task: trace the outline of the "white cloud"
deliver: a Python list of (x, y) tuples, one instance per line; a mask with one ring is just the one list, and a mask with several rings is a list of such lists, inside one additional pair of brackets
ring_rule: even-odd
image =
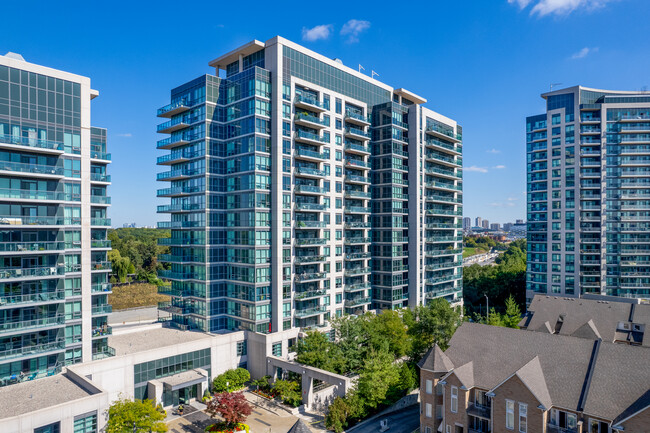
[(601, 8), (606, 5), (606, 4), (616, 0), (508, 0), (508, 3), (518, 5), (520, 9), (524, 9), (531, 4), (534, 4), (530, 12), (531, 15), (537, 15), (541, 17), (552, 14), (557, 15), (567, 15), (578, 9), (589, 11)]
[(508, 202), (493, 202), (488, 204), (488, 206), (493, 207), (502, 207), (500, 208), (507, 207), (514, 207), (515, 205), (516, 204), (510, 201), (506, 201)]
[(571, 56), (571, 59), (580, 59), (584, 58), (589, 55), (589, 54), (598, 52), (599, 48), (597, 47), (592, 48), (586, 47), (584, 47), (579, 51), (575, 53)]
[(311, 41), (324, 40), (329, 38), (332, 27), (333, 26), (328, 24), (326, 25), (319, 25), (312, 28), (311, 29), (303, 27), (302, 32), (302, 39), (306, 41)]
[(486, 151), (486, 153), (497, 154), (501, 153), (501, 151), (494, 148), (491, 149)]
[(340, 32), (341, 35), (348, 35), (348, 42), (353, 43), (359, 41), (358, 36), (359, 38), (360, 33), (366, 30), (370, 27), (371, 23), (369, 21), (352, 19), (344, 24)]
[(507, 167), (504, 165), (497, 165), (491, 168), (495, 169), (504, 169)]
[(483, 167), (471, 166), (469, 167), (463, 167), (463, 171), (470, 172), (474, 172), (487, 173), (488, 171), (488, 169)]
[(130, 133), (119, 133), (121, 134), (116, 134), (117, 137), (123, 137), (128, 138), (132, 137), (132, 134)]
[(519, 198), (515, 197), (510, 197), (506, 199), (509, 201), (515, 201), (519, 200)]

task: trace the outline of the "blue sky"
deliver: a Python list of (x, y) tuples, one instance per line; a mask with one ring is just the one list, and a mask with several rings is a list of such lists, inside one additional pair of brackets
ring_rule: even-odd
[(427, 98), (429, 107), (459, 121), (464, 127), (464, 216), (479, 216), (501, 223), (525, 217), (525, 116), (544, 112), (544, 102), (538, 95), (548, 90), (551, 83), (563, 83), (563, 87), (579, 84), (605, 89), (638, 90), (650, 85), (650, 41), (648, 37), (650, 2), (646, 0), (502, 0), (428, 1), (420, 3), (356, 2), (258, 2), (154, 2), (9, 2), (3, 5), (4, 18), (0, 38), (0, 52), (20, 52), (28, 61), (89, 76), (101, 96), (93, 101), (92, 125), (108, 128), (109, 150), (113, 156), (110, 216), (117, 227), (126, 221), (148, 226), (167, 217), (155, 214), (155, 206), (165, 201), (155, 197), (155, 190), (166, 186), (155, 181), (156, 157), (164, 153), (155, 149), (157, 124), (156, 109), (168, 103), (170, 89), (202, 74), (214, 72), (206, 65), (210, 60), (252, 39), (266, 40), (278, 34), (353, 67), (362, 64), (368, 74), (372, 69), (380, 74), (379, 79), (397, 88), (401, 86)]

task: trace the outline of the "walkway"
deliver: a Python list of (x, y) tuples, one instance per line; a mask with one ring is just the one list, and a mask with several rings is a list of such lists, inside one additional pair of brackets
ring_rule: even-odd
[(420, 420), (419, 405), (412, 405), (403, 409), (388, 414), (375, 419), (371, 419), (367, 422), (363, 422), (345, 431), (348, 433), (377, 433), (381, 430), (379, 424), (381, 420), (387, 419), (389, 428), (386, 433), (411, 433), (420, 426)]

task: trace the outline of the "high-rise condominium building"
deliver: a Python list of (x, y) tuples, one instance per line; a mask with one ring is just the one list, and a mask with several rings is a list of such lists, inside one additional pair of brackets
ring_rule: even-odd
[(158, 132), (172, 134), (158, 142), (157, 148), (171, 150), (157, 161), (170, 169), (157, 175), (158, 180), (172, 182), (169, 188), (158, 190), (158, 197), (171, 197), (171, 203), (159, 206), (158, 211), (171, 214), (171, 220), (158, 226), (172, 228), (171, 238), (160, 241), (171, 246), (171, 254), (160, 259), (171, 264), (171, 270), (159, 275), (172, 281), (165, 293), (172, 295), (170, 310), (175, 325), (211, 331), (245, 329), (265, 333), (298, 327), (320, 326), (335, 316), (378, 308), (413, 306), (438, 297), (460, 302), (462, 223), (461, 127), (454, 121), (422, 106), (427, 100), (404, 89), (396, 89), (333, 60), (277, 36), (267, 42), (253, 41), (210, 62), (217, 75), (204, 75), (172, 90), (170, 104), (158, 110), (158, 116), (170, 119), (158, 126)]
[(464, 217), (463, 220), (463, 229), (466, 230), (470, 229), (471, 227), (471, 218), (469, 217)]
[(490, 230), (494, 230), (496, 231), (500, 230), (500, 224), (498, 223), (491, 223), (490, 226)]
[(646, 92), (625, 92), (590, 89), (578, 86), (543, 94), (547, 104), (547, 113), (527, 118), (528, 240), (527, 299), (531, 300), (534, 293), (548, 293), (576, 296), (583, 292), (627, 297), (650, 298), (650, 167), (650, 94)]
[(486, 219), (482, 220), (481, 224), (482, 228), (487, 229), (489, 229), (489, 220), (484, 220)]
[(480, 217), (476, 217), (475, 220), (475, 226), (478, 227), (482, 227), (482, 218)]
[(99, 93), (90, 88), (90, 79), (26, 62), (20, 55), (10, 53), (0, 57), (0, 253), (2, 264), (0, 271), (0, 386), (54, 374), (63, 366), (108, 355), (107, 336), (110, 332), (107, 322), (110, 265), (106, 257), (111, 244), (105, 235), (110, 222), (105, 216), (110, 201), (106, 191), (111, 179), (106, 172), (110, 157), (106, 152), (106, 130), (90, 126), (90, 104)]

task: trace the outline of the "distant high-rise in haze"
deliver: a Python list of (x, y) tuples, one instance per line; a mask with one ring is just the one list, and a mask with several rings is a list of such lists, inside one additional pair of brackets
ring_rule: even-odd
[(475, 227), (482, 227), (482, 218), (480, 217), (476, 217), (475, 220)]
[(463, 220), (463, 229), (465, 230), (471, 228), (471, 218), (469, 217), (464, 217)]
[(489, 220), (484, 219), (484, 220), (481, 221), (481, 227), (485, 229), (489, 229)]

